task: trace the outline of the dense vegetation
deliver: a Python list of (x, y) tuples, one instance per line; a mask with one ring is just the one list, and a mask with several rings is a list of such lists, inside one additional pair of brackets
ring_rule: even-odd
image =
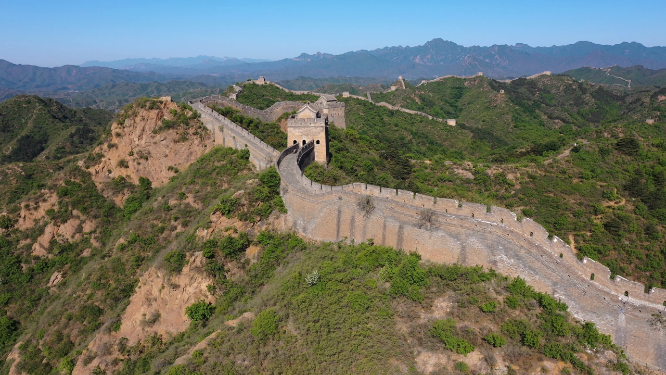
[[(258, 176), (249, 174), (250, 166), (246, 152), (223, 148), (215, 148), (185, 171), (177, 174), (167, 186), (157, 190), (152, 187), (150, 180), (141, 177), (140, 186), (134, 186), (121, 176), (113, 180), (108, 188), (124, 191), (128, 198), (122, 208), (102, 197), (86, 172), (71, 163), (55, 175), (45, 187), (50, 191), (55, 191), (59, 199), (57, 207), (47, 212), (49, 222), (61, 224), (71, 219), (73, 210), (80, 212), (90, 219), (99, 220), (101, 230), (97, 238), (103, 249), (96, 249), (88, 256), (81, 256), (83, 250), (91, 248), (92, 235), (85, 235), (79, 242), (64, 242), (52, 241), (47, 250), (48, 258), (32, 257), (30, 247), (16, 247), (21, 240), (37, 238), (45, 226), (39, 226), (23, 232), (14, 227), (15, 221), (10, 221), (0, 238), (3, 280), (12, 280), (0, 286), (3, 310), (12, 313), (5, 325), (5, 341), (9, 346), (21, 334), (25, 339), (20, 351), (22, 360), (18, 368), (31, 374), (44, 374), (77, 356), (94, 333), (106, 322), (116, 320), (126, 306), (141, 274), (164, 255), (164, 269), (179, 273), (185, 262), (185, 252), (179, 249), (187, 249), (189, 254), (203, 247), (192, 233), (207, 220), (212, 208), (227, 191), (236, 191), (254, 176), (259, 178), (253, 189), (236, 201), (235, 210), (241, 218), (255, 222), (267, 217), (275, 208), (284, 209), (278, 194), (279, 176), (274, 169)], [(58, 293), (50, 294), (44, 286), (54, 271), (65, 272), (72, 285), (58, 285)], [(9, 206), (10, 213), (21, 207), (30, 209), (30, 202), (39, 201), (44, 192), (34, 191), (26, 194), (23, 201)], [(211, 209), (199, 211), (184, 201), (187, 196)], [(175, 235), (178, 227), (187, 228), (186, 236)], [(164, 253), (167, 244), (173, 244), (179, 250)], [(49, 316), (63, 316), (61, 320), (46, 322)], [(253, 209), (257, 203), (264, 203), (261, 209)], [(266, 196), (274, 198), (265, 203)], [(115, 248), (119, 238), (124, 238)], [(177, 203), (165, 203), (175, 199)]]
[(273, 85), (256, 85), (258, 84), (248, 82), (242, 85), (243, 93), (237, 97), (237, 101), (243, 104), (262, 110), (266, 109), (273, 105), (274, 103), (282, 101), (291, 101), (312, 102), (316, 101), (319, 97), (315, 95), (296, 95), (285, 91)]
[(42, 159), (60, 159), (64, 157), (82, 152), (97, 141), (102, 134), (103, 129), (107, 126), (113, 117), (111, 113), (103, 110), (83, 109), (70, 109), (52, 99), (45, 99), (35, 96), (17, 96), (0, 104), (0, 164), (15, 162), (29, 162), (38, 157)]
[[(418, 261), (420, 256), (366, 243), (357, 245), (331, 244), (308, 246), (296, 238), (261, 231), (255, 239), (265, 247), (261, 259), (247, 269), (247, 278), (231, 283), (240, 295), (253, 295), (229, 309), (229, 298), (218, 298), (216, 312), (210, 318), (210, 329), (222, 328), (206, 349), (194, 354), (188, 364), (171, 367), (167, 374), (227, 373), (377, 373), (416, 372), (418, 364), (412, 351), (446, 352), (451, 358), (447, 371), (460, 367), (470, 352), (478, 351), (488, 366), (496, 365), (498, 358), (522, 369), (538, 370), (546, 358), (564, 361), (583, 374), (605, 366), (590, 357), (581, 361), (579, 352), (613, 347), (608, 336), (600, 335), (592, 323), (573, 323), (566, 312), (567, 307), (547, 295), (536, 293), (520, 279), (509, 280), (489, 270), (456, 266), (424, 265)], [(252, 323), (240, 324), (234, 328), (221, 326), (221, 313), (233, 318), (247, 310), (259, 312)], [(452, 305), (445, 320), (440, 320), (434, 304), (443, 300)], [(258, 272), (264, 263), (281, 266), (281, 274)], [(626, 366), (622, 359), (607, 366)], [(169, 356), (155, 354), (165, 362), (171, 360)]]

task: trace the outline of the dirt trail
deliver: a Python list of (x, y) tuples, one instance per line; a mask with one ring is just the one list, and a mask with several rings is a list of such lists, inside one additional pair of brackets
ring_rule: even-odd
[(569, 234), (570, 246), (574, 253), (576, 253), (578, 252), (575, 246), (575, 243), (574, 234)]
[[(603, 203), (604, 206), (609, 207), (615, 207), (623, 205), (626, 203), (626, 199), (625, 198), (620, 196), (620, 201), (621, 202), (617, 203), (614, 201)], [(615, 193), (616, 195), (617, 193), (617, 189), (614, 189)]]
[[(552, 162), (553, 160), (558, 159), (558, 160), (566, 157), (570, 155), (571, 150), (575, 147), (579, 145), (578, 144), (577, 142), (575, 145), (567, 149), (563, 152), (555, 157), (552, 158), (545, 161), (544, 160), (544, 164), (548, 164)], [(579, 140), (580, 144), (589, 144), (589, 142), (585, 140)]]

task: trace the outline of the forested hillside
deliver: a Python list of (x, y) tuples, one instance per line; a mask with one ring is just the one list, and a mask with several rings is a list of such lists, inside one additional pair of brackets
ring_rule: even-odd
[[(305, 171), (312, 180), (334, 185), (357, 182), (404, 189), (434, 196), (502, 206), (539, 222), (551, 233), (570, 243), (581, 257), (585, 255), (608, 266), (613, 273), (653, 286), (666, 287), (666, 275), (662, 271), (666, 265), (665, 208), (661, 203), (666, 194), (662, 181), (666, 160), (666, 133), (663, 116), (666, 111), (666, 101), (660, 99), (661, 91), (615, 92), (564, 76), (542, 76), (535, 79), (521, 79), (506, 83), (479, 77), (468, 79), (449, 78), (441, 81), (384, 94), (372, 94), (374, 102), (384, 101), (444, 118), (457, 118), (458, 126), (454, 127), (422, 117), (392, 110), (353, 98), (338, 98), (346, 103), (347, 130), (330, 127), (331, 162), (327, 169), (315, 164)], [(658, 123), (646, 124), (645, 118), (656, 118)]]
[(52, 99), (43, 99), (37, 96), (17, 96), (12, 99), (0, 104), (0, 164), (20, 161), (29, 162), (36, 158), (45, 159), (59, 159), (69, 155), (81, 153), (98, 140), (102, 134), (102, 130), (107, 126), (113, 117), (112, 113), (102, 110), (89, 109), (71, 109)]
[[(0, 278), (0, 345), (2, 373), (53, 374), (106, 374), (331, 373), (456, 373), (523, 372), (628, 373), (644, 370), (626, 361), (622, 352), (589, 321), (583, 324), (570, 317), (567, 306), (546, 294), (537, 293), (520, 278), (511, 279), (487, 269), (425, 263), (416, 255), (368, 243), (308, 243), (282, 226), (285, 208), (279, 194), (280, 176), (273, 167), (258, 174), (248, 161), (248, 151), (214, 147), (187, 168), (168, 168), (171, 177), (162, 185), (140, 176), (136, 185), (125, 173), (128, 163), (151, 163), (164, 139), (174, 140), (172, 148), (187, 148), (182, 136), (203, 133), (196, 112), (155, 99), (142, 98), (118, 114), (114, 132), (81, 153), (66, 158), (13, 162), (0, 166)], [(108, 179), (88, 173), (120, 146), (112, 141), (134, 134), (130, 127), (152, 118), (157, 119), (145, 136), (154, 139), (152, 152), (129, 151), (126, 160), (108, 168)], [(363, 144), (369, 137), (354, 130), (335, 134), (339, 147)], [(354, 155), (374, 152), (382, 158), (379, 140)], [(34, 108), (26, 104), (15, 107), (25, 118)], [(411, 160), (406, 159), (409, 181), (417, 174)], [(10, 121), (19, 132), (30, 126)], [(446, 128), (464, 137), (465, 130)], [(173, 106), (161, 120), (156, 115)], [(358, 107), (369, 113), (373, 107)]]

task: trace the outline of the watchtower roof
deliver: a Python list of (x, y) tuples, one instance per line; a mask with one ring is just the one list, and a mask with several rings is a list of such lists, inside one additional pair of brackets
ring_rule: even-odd
[(322, 94), (321, 97), (322, 98), (326, 101), (329, 102), (333, 101), (337, 101), (337, 100), (334, 95), (326, 94)]
[(297, 111), (296, 115), (293, 117), (300, 118), (314, 118), (318, 117), (318, 111), (311, 103), (307, 103)]

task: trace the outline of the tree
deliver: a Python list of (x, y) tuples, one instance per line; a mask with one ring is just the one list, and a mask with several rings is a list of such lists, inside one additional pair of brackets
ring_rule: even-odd
[(210, 318), (213, 312), (211, 304), (203, 300), (201, 300), (185, 308), (185, 312), (188, 318), (193, 321), (204, 321)]

